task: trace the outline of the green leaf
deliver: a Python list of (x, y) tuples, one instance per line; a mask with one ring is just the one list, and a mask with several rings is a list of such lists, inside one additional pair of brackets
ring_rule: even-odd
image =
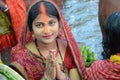
[(95, 55), (94, 57), (95, 53), (93, 52), (92, 52), (89, 46), (82, 46), (81, 45), (80, 50), (82, 54), (82, 56), (84, 60), (85, 66), (88, 67), (92, 64), (93, 61), (95, 61)]

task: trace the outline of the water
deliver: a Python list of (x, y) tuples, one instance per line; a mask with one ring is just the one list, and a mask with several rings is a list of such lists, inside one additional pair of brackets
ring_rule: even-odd
[(101, 52), (103, 51), (101, 41), (102, 43), (102, 35), (99, 24), (98, 19), (98, 0), (67, 0), (64, 2), (64, 6), (62, 7), (62, 11), (64, 15), (66, 20), (67, 20), (69, 25), (70, 25), (72, 32), (77, 42), (79, 47), (83, 45), (85, 45), (90, 46), (92, 51), (95, 53), (96, 59), (102, 59)]

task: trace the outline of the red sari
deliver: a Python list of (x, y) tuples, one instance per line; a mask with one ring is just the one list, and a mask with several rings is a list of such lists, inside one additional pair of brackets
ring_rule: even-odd
[[(80, 72), (80, 76), (83, 80), (84, 71), (85, 73), (85, 68), (81, 53), (80, 52), (76, 42), (71, 32), (70, 28), (67, 23), (62, 14), (57, 7), (53, 2), (50, 2), (54, 5), (55, 5), (59, 13), (61, 20), (61, 29), (59, 33), (60, 34), (59, 38), (62, 39), (66, 40), (67, 42), (68, 47), (67, 47), (65, 55), (64, 62), (66, 66), (68, 69), (69, 70), (75, 67), (78, 68), (79, 74)], [(45, 66), (38, 61), (33, 57), (31, 57), (29, 52), (28, 49), (26, 49), (24, 44), (26, 43), (23, 41), (29, 41), (30, 37), (25, 40), (25, 35), (23, 33), (25, 33), (25, 29), (24, 31), (23, 29), (22, 35), (24, 35), (21, 40), (22, 41), (18, 43), (18, 45), (13, 48), (12, 49), (11, 55), (12, 57), (12, 62), (16, 62), (15, 61), (19, 63), (23, 66), (27, 73), (30, 79), (31, 80), (40, 80), (40, 79), (43, 75), (45, 71)], [(33, 2), (34, 5), (37, 1), (34, 1), (36, 2)]]
[(19, 41), (20, 40), (21, 32), (22, 28), (23, 28), (25, 23), (27, 14), (26, 11), (26, 6), (24, 2), (24, 0), (5, 0), (8, 6), (9, 10), (9, 12), (11, 20), (12, 26), (15, 36), (16, 40)]
[(1, 36), (0, 37), (0, 51), (2, 51), (10, 47), (12, 47), (18, 43), (16, 42), (19, 42), (21, 34), (21, 31), (24, 26), (26, 18), (27, 13), (26, 12), (26, 6), (24, 2), (24, 0), (5, 0), (5, 1), (7, 5), (9, 10), (8, 9), (9, 13), (11, 22), (12, 26), (11, 25), (13, 32), (13, 34), (4, 34)]
[(98, 60), (96, 61), (87, 69), (85, 77), (85, 80), (120, 80), (120, 65), (117, 64), (112, 62), (109, 60)]
[[(29, 79), (30, 80), (40, 80), (44, 75), (45, 70), (45, 66), (43, 62), (42, 64), (42, 62), (38, 60), (40, 58), (35, 58), (37, 57), (31, 55), (29, 51), (30, 50), (28, 50), (25, 48), (21, 46), (20, 45), (18, 50), (17, 48), (18, 51), (14, 51), (14, 53), (12, 53), (12, 62), (16, 61), (17, 62), (23, 66), (24, 66), (24, 68), (26, 71), (28, 75)], [(70, 51), (69, 47), (67, 47), (64, 58), (64, 65), (67, 67), (68, 71), (73, 68), (75, 68), (75, 65), (71, 55), (70, 56)], [(13, 50), (15, 49), (14, 47)]]

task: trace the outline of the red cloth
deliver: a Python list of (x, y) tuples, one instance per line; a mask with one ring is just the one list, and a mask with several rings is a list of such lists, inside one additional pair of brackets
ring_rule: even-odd
[(12, 32), (10, 21), (8, 17), (5, 13), (0, 10), (0, 51), (4, 51), (11, 47), (15, 45), (15, 42), (14, 39), (15, 41), (14, 37), (13, 30)]
[(24, 2), (24, 0), (5, 0), (8, 6), (9, 10), (9, 12), (12, 24), (12, 27), (14, 31), (15, 36), (17, 41), (19, 41), (21, 36), (21, 31), (25, 24), (27, 14), (26, 11), (26, 6)]
[(85, 77), (85, 80), (120, 80), (120, 65), (114, 63), (108, 60), (98, 60), (96, 61), (87, 69)]
[(6, 49), (11, 47), (15, 45), (17, 43), (13, 40), (15, 40), (13, 34), (5, 34), (1, 36), (0, 37), (0, 51), (2, 51), (6, 50)]
[[(68, 39), (71, 46), (71, 47), (74, 53), (73, 54), (76, 57), (73, 59), (76, 60), (78, 64), (78, 66), (81, 72), (81, 76), (84, 77), (84, 73), (85, 73), (85, 65), (84, 65), (84, 61), (83, 61), (82, 54), (80, 53), (80, 50), (74, 38), (73, 34), (72, 33), (68, 24), (67, 24), (67, 22), (63, 16), (61, 12), (62, 21), (66, 32), (66, 34), (68, 36)], [(64, 34), (64, 33), (63, 33)], [(65, 35), (64, 36), (65, 36)]]

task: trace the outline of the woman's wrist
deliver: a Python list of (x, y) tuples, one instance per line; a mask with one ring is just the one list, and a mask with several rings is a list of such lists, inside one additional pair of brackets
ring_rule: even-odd
[[(59, 75), (58, 78), (60, 80), (67, 80), (68, 77), (65, 73), (61, 71), (60, 77)], [(68, 80), (69, 80), (69, 79), (68, 78)]]
[(66, 80), (70, 80), (70, 78), (68, 77), (66, 77)]
[(71, 79), (67, 76), (65, 76), (59, 79), (60, 80), (69, 80)]

